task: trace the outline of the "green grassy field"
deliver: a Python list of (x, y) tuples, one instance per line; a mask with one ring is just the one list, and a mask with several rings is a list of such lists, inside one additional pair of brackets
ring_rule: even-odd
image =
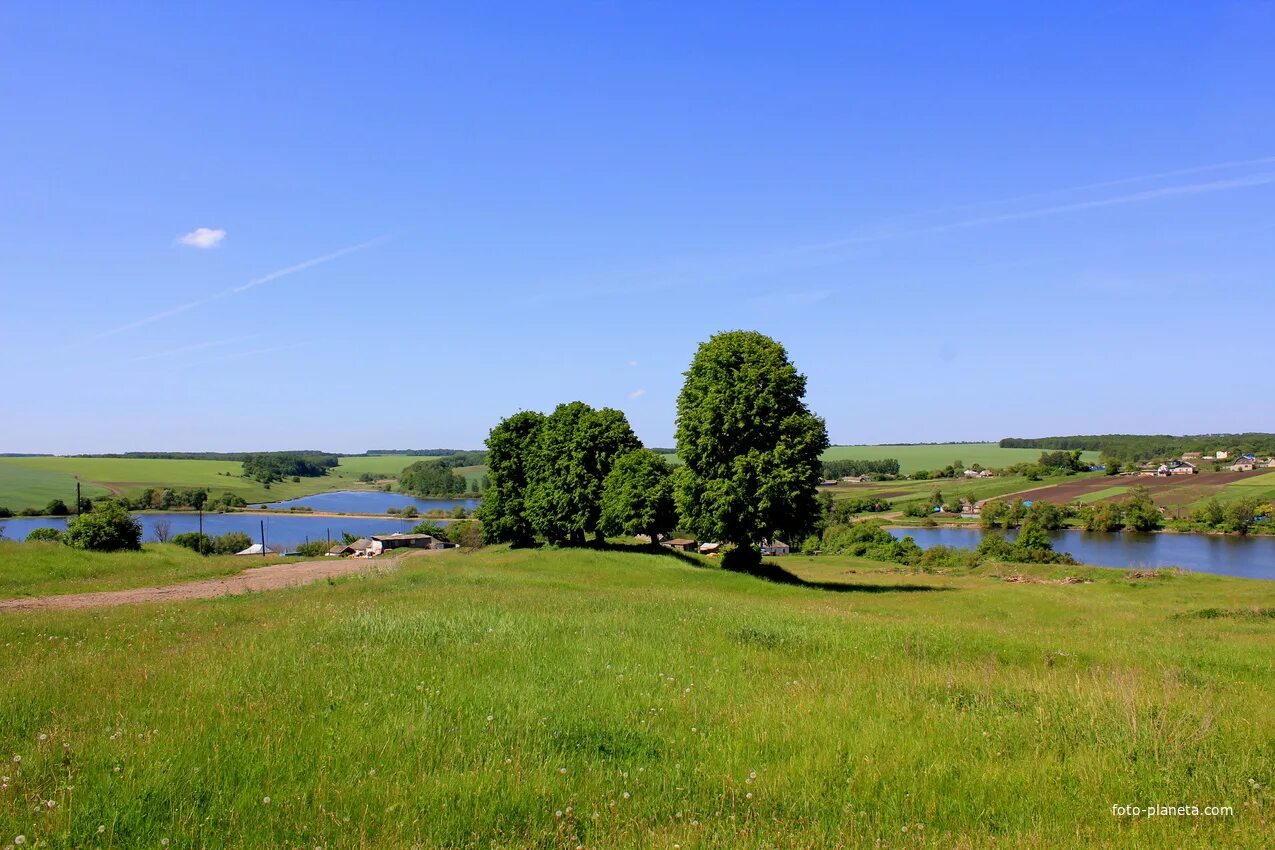
[(207, 488), (215, 497), (229, 490), (252, 503), (283, 500), (333, 490), (366, 488), (357, 479), (365, 472), (381, 475), (393, 475), (418, 458), (400, 456), (341, 458), (341, 464), (323, 477), (273, 483), (268, 490), (257, 482), (241, 477), (242, 464), (233, 461), (118, 458), (35, 457), (31, 458), (0, 458), (0, 505), (15, 511), (25, 507), (42, 507), (53, 497), (61, 498), (70, 505), (74, 499), (76, 477), (81, 481), (86, 495), (93, 496), (109, 493), (136, 496), (148, 488)]
[(75, 549), (56, 543), (25, 543), (0, 540), (0, 598), (123, 589), (176, 583), (182, 581), (237, 573), (247, 566), (258, 566), (290, 560), (280, 557), (254, 558), (251, 564), (236, 556), (202, 556), (189, 549), (171, 544), (146, 544), (141, 552), (98, 553)]
[[(810, 585), (780, 585), (667, 556), (613, 552), (491, 550), (408, 559), (396, 574), (216, 600), (77, 612), (32, 612), (0, 616), (0, 754), (0, 842), (52, 847), (794, 848), (853, 847), (1269, 847), (1275, 732), (1272, 584), (1198, 574), (1133, 581), (1111, 571), (1077, 569), (1097, 579), (1091, 584), (1009, 584), (989, 575), (911, 576), (850, 558), (784, 559)], [(1228, 817), (1113, 818), (1113, 804), (1232, 806)]]
[[(967, 467), (976, 463), (989, 468), (999, 468), (1017, 463), (1032, 462), (1040, 457), (1041, 449), (1000, 448), (996, 443), (966, 443), (960, 444), (926, 445), (840, 445), (830, 447), (823, 455), (825, 460), (842, 459), (856, 459), (873, 460), (893, 458), (899, 460), (902, 474), (910, 474), (920, 469), (931, 470), (941, 468), (961, 459)], [(1099, 452), (1085, 452), (1083, 458), (1092, 463), (1098, 460)]]
[[(73, 506), (75, 496), (76, 478), (72, 473), (62, 470), (44, 469), (21, 464), (15, 459), (0, 459), (0, 505), (14, 511), (27, 507), (44, 507), (51, 499), (58, 498)], [(86, 482), (81, 485), (82, 494), (89, 497), (104, 495), (109, 490), (99, 485)]]

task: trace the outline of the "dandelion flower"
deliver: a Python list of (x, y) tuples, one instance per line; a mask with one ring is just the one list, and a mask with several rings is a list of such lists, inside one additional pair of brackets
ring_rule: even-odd
[(754, 796), (752, 792), (748, 792), (746, 795), (746, 799), (750, 799), (749, 800), (753, 799), (753, 795)]
[(631, 796), (629, 792), (625, 791), (622, 795), (623, 799), (628, 800)]
[(563, 818), (564, 812), (561, 810), (557, 810), (555, 813), (555, 817), (559, 818)]
[(567, 772), (567, 768), (565, 767), (560, 767), (558, 771), (561, 774), (565, 775)]
[(12, 762), (15, 764), (21, 763), (22, 759), (20, 755), (15, 754), (12, 758)]
[(486, 719), (489, 723), (490, 722), (494, 720), (494, 715), (488, 715), (487, 714)]
[(271, 799), (269, 796), (265, 796), (262, 800), (263, 804), (267, 805), (271, 803)]
[(100, 825), (97, 829), (97, 833), (99, 834), (103, 834), (106, 830), (106, 829), (105, 825)]

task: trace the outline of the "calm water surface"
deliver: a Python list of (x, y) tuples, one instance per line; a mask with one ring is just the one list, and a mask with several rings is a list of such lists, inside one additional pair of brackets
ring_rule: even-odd
[[(340, 540), (342, 531), (361, 536), (409, 531), (421, 519), (415, 518), (408, 520), (391, 517), (317, 517), (304, 515), (218, 514), (204, 513), (203, 532), (213, 537), (233, 531), (245, 532), (256, 542), (260, 542), (262, 523), (265, 529), (266, 542), (270, 546), (292, 547), (310, 540), (329, 539)], [(182, 513), (136, 514), (142, 524), (144, 542), (154, 542), (156, 522), (168, 522), (171, 534), (199, 531), (198, 514)], [(67, 520), (54, 518), (15, 518), (0, 521), (0, 530), (7, 539), (22, 541), (32, 529), (43, 527), (66, 528)]]
[[(1240, 537), (1194, 534), (1091, 533), (1078, 530), (1061, 530), (1050, 534), (1055, 550), (1069, 552), (1082, 563), (1117, 568), (1148, 568), (1177, 566), (1187, 570), (1253, 578), (1275, 579), (1275, 536)], [(984, 532), (980, 529), (941, 527), (937, 528), (895, 528), (890, 531), (896, 537), (910, 536), (923, 548), (939, 545), (971, 549), (978, 545)], [(1012, 540), (1014, 531), (1005, 535)]]
[(270, 503), (267, 507), (286, 510), (291, 507), (309, 507), (316, 511), (358, 513), (384, 513), (391, 508), (401, 508), (408, 505), (415, 506), (422, 514), (430, 510), (450, 511), (457, 506), (462, 506), (471, 511), (481, 503), (477, 498), (441, 499), (422, 499), (403, 494), (379, 491), (335, 491), (280, 502)]

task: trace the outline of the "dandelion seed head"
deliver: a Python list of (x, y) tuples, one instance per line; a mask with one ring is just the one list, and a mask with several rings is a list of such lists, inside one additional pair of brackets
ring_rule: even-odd
[(97, 829), (97, 833), (99, 834), (103, 834), (106, 830), (106, 829), (105, 825), (99, 825)]
[(270, 804), (272, 799), (268, 796), (266, 796), (262, 798), (262, 803), (266, 805)]

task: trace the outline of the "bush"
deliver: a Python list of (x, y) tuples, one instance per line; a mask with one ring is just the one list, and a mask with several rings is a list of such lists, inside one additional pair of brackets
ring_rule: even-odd
[(142, 526), (125, 508), (114, 502), (104, 502), (94, 512), (82, 515), (69, 523), (65, 541), (72, 547), (95, 551), (141, 550)]
[(0, 506), (0, 518), (11, 518), (13, 514), (12, 510), (6, 507)]
[(906, 503), (901, 512), (906, 516), (915, 518), (928, 517), (932, 512), (932, 506), (920, 501)]
[(296, 547), (296, 552), (307, 557), (315, 557), (324, 556), (334, 544), (324, 539), (309, 541)]
[(453, 523), (447, 529), (447, 536), (444, 538), (464, 548), (471, 549), (481, 548), (485, 543), (480, 522), (468, 520)]
[(64, 543), (66, 536), (65, 532), (59, 529), (50, 527), (40, 527), (32, 530), (26, 537), (26, 542), (43, 542)]
[(44, 512), (45, 515), (54, 516), (67, 516), (70, 512), (66, 504), (60, 499), (53, 499), (47, 503)]
[(174, 535), (169, 542), (197, 552), (208, 554), (213, 551), (213, 543), (212, 538), (207, 535), (196, 532), (187, 532)]
[(850, 525), (831, 525), (824, 533), (821, 552), (832, 554), (845, 554), (882, 561), (890, 561), (909, 565), (919, 563), (923, 552), (910, 536), (898, 541), (882, 526), (874, 522), (861, 522)]
[(250, 536), (243, 532), (229, 532), (212, 539), (214, 554), (235, 554), (252, 546), (254, 542)]
[(448, 530), (438, 523), (427, 520), (419, 523), (411, 529), (411, 533), (416, 534), (426, 534), (441, 539), (448, 540)]

